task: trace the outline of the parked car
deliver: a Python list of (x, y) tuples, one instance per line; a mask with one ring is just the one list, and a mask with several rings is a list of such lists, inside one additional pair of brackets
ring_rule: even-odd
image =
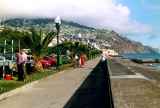
[(40, 61), (44, 69), (45, 68), (46, 68), (56, 65), (56, 58), (54, 57), (48, 56), (44, 56), (46, 57), (43, 57)]

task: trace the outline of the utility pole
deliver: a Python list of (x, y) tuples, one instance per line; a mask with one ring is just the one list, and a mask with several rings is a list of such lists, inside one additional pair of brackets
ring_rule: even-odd
[(3, 59), (3, 80), (5, 77), (5, 68), (6, 62), (5, 64), (6, 60), (5, 58), (6, 54), (5, 56), (6, 52), (6, 39), (4, 42), (4, 46)]
[(21, 47), (20, 44), (20, 39), (18, 42), (19, 54), (21, 49), (19, 48)]

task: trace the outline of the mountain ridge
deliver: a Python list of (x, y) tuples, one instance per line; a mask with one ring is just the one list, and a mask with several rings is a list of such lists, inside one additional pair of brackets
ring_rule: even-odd
[[(62, 20), (61, 33), (61, 34), (68, 35), (82, 33), (83, 36), (93, 37), (94, 36), (97, 38), (95, 39), (100, 39), (106, 42), (106, 44), (110, 44), (112, 46), (109, 48), (113, 49), (119, 53), (127, 53), (152, 52), (156, 52), (154, 48), (152, 48), (149, 46), (145, 46), (139, 42), (134, 41), (130, 40), (127, 38), (123, 36), (122, 36), (116, 32), (112, 30), (102, 29), (98, 29), (91, 27), (90, 27), (76, 23), (72, 21), (70, 21)], [(52, 29), (54, 28), (55, 30), (54, 23), (54, 19), (48, 18), (28, 18), (30, 19), (24, 18), (13, 18), (15, 19), (10, 19), (5, 21), (4, 24), (9, 27), (14, 28), (19, 27), (19, 29), (25, 29), (28, 27), (43, 28), (41, 29), (47, 30)]]

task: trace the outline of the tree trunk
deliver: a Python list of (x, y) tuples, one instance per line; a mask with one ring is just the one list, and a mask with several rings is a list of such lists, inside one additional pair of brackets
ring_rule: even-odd
[(40, 61), (41, 59), (41, 57), (39, 56), (34, 55), (35, 66), (33, 67), (35, 67), (35, 71), (39, 72), (43, 72), (44, 70), (42, 65)]

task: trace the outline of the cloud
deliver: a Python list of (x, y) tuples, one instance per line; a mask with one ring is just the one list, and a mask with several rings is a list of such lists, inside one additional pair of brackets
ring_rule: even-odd
[(0, 16), (4, 16), (17, 17), (21, 16), (30, 17), (35, 17), (39, 16), (46, 17), (54, 17), (58, 15), (62, 17), (63, 19), (72, 20), (80, 23), (86, 25), (101, 28), (108, 28), (113, 29), (119, 32), (134, 32), (139, 33), (137, 32), (142, 32), (146, 33), (151, 31), (151, 29), (148, 25), (142, 24), (138, 22), (133, 20), (130, 18), (131, 12), (128, 7), (114, 1), (117, 1), (115, 0), (1, 0), (0, 3)]

